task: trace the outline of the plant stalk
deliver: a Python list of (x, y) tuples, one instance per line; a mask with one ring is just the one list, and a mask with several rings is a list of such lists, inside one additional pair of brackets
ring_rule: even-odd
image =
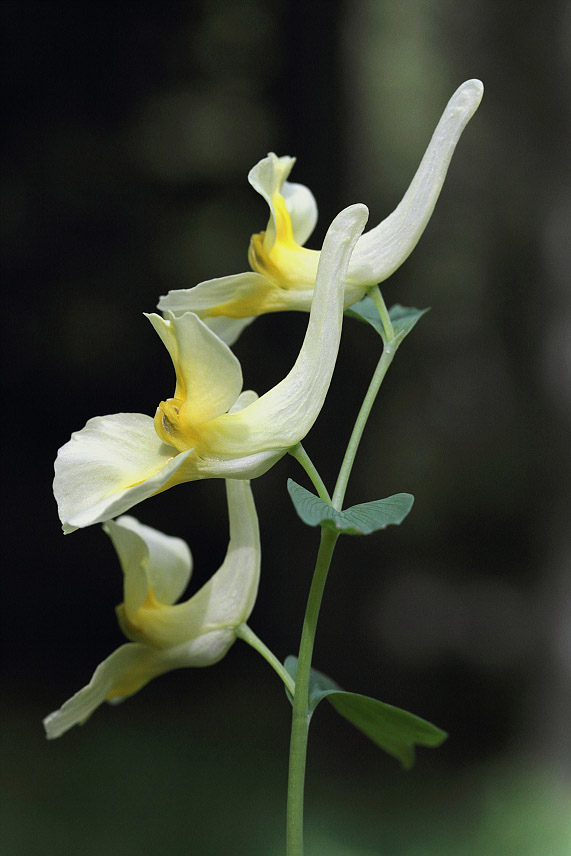
[(320, 545), (306, 609), (300, 645), (296, 677), (292, 719), (289, 768), (287, 814), (287, 837), (286, 852), (287, 856), (303, 856), (303, 814), (305, 774), (309, 725), (311, 716), (309, 709), (309, 686), (311, 663), (317, 623), (325, 584), (338, 534), (332, 530), (322, 529)]

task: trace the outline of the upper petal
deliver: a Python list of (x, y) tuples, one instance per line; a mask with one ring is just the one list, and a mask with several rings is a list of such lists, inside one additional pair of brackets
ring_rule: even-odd
[(278, 157), (275, 153), (270, 152), (267, 157), (259, 161), (250, 171), (248, 175), (248, 180), (252, 187), (265, 199), (269, 206), (271, 214), (265, 231), (264, 246), (265, 251), (269, 252), (276, 239), (276, 232), (275, 217), (272, 198), (275, 193), (280, 193), (283, 185), (287, 179), (295, 162), (295, 158), (287, 156)]
[(393, 213), (374, 228), (362, 235), (357, 244), (349, 266), (348, 277), (349, 282), (373, 285), (386, 279), (403, 263), (415, 246), (427, 225), (441, 190), (454, 150), (463, 130), (479, 105), (483, 94), (483, 84), (475, 79), (463, 83), (449, 101), (439, 122), (417, 171), (405, 195)]
[(114, 521), (108, 521), (103, 528), (110, 537), (118, 554), (125, 577), (124, 586), (125, 592), (124, 599), (127, 615), (129, 619), (145, 600), (150, 585), (157, 600), (164, 604), (172, 604), (179, 598), (188, 584), (192, 567), (191, 553), (185, 541), (177, 537), (169, 536), (158, 530), (140, 523), (133, 517), (125, 515)]
[(177, 363), (174, 368), (184, 390), (180, 397), (183, 402), (180, 409), (181, 424), (197, 425), (214, 418), (229, 410), (239, 396), (242, 386), (242, 374), (239, 361), (227, 345), (222, 342), (194, 313), (186, 313), (177, 317), (171, 315), (166, 320), (155, 313), (147, 316), (157, 331), (161, 331), (167, 328), (174, 333), (177, 346)]
[(313, 194), (305, 185), (286, 181), (283, 185), (281, 191), (291, 218), (293, 237), (296, 243), (303, 246), (314, 230), (318, 217), (317, 203)]
[(103, 522), (126, 511), (134, 505), (162, 489), (189, 457), (190, 452), (179, 453), (172, 447), (161, 442), (155, 431), (152, 418), (142, 414), (121, 413), (90, 419), (82, 430), (74, 433), (69, 441), (59, 451), (56, 461), (53, 488), (64, 533), (96, 523)]

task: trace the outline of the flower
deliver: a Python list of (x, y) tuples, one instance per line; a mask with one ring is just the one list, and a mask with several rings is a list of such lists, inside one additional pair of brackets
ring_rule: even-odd
[(307, 434), (321, 410), (332, 376), (340, 341), (343, 307), (343, 285), (352, 249), (366, 222), (367, 208), (357, 204), (340, 213), (330, 225), (319, 261), (315, 292), (305, 337), (294, 366), (282, 381), (259, 398), (251, 390), (241, 393), (242, 377), (240, 365), (228, 346), (193, 313), (163, 318), (154, 314), (148, 317), (170, 353), (177, 377), (174, 397), (160, 403), (155, 419), (139, 413), (123, 413), (93, 418), (59, 450), (55, 466), (54, 492), (64, 533), (118, 516), (142, 500), (181, 482), (214, 477), (248, 479), (261, 475)]
[(203, 587), (186, 602), (175, 604), (188, 583), (192, 565), (190, 550), (182, 539), (170, 537), (126, 515), (103, 526), (114, 544), (124, 573), (124, 602), (117, 607), (119, 625), (130, 642), (119, 647), (97, 667), (90, 682), (43, 721), (48, 738), (59, 737), (75, 724), (82, 724), (103, 701), (119, 701), (133, 694), (154, 678), (173, 669), (213, 665), (223, 657), (236, 639), (235, 627), (248, 620), (255, 602), (258, 587), (261, 557), (258, 522), (250, 485), (247, 481), (232, 480), (226, 482), (231, 540), (223, 564)]
[[(190, 310), (205, 319), (210, 327), (229, 344), (233, 343), (253, 317), (269, 312), (288, 310), (310, 310), (320, 253), (303, 247), (318, 220), (315, 198), (307, 187), (287, 181), (296, 159), (290, 157), (278, 157), (272, 152), (250, 170), (248, 181), (264, 198), (270, 207), (270, 217), (265, 231), (252, 236), (248, 256), (252, 271), (202, 282), (192, 288), (171, 291), (160, 299), (158, 309), (177, 315)], [(463, 130), (480, 103), (484, 89), (480, 80), (469, 80), (460, 86), (447, 105), (412, 182), (397, 208), (382, 222), (359, 238), (347, 272), (344, 301), (345, 309), (362, 298), (368, 289), (388, 278), (403, 263), (414, 248), (428, 223), (442, 187), (454, 150)]]

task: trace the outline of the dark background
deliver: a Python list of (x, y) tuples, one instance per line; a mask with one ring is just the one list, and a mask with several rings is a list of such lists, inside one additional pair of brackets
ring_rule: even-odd
[[(569, 145), (571, 12), (569, 4), (477, 1), (202, 2), (83, 4), (3, 2), (4, 62), (2, 233), (4, 301), (4, 561), (2, 611), (5, 645), (2, 709), (4, 853), (241, 854), (282, 854), (290, 710), (277, 677), (240, 643), (213, 669), (177, 672), (158, 679), (122, 706), (98, 710), (89, 724), (47, 744), (40, 720), (88, 681), (94, 667), (122, 641), (112, 609), (121, 598), (121, 570), (100, 526), (62, 538), (50, 488), (55, 451), (93, 415), (124, 411), (151, 413), (174, 385), (168, 356), (143, 316), (168, 289), (247, 269), (248, 236), (264, 227), (268, 208), (246, 183), (247, 170), (269, 150), (298, 156), (292, 179), (310, 185), (318, 201), (321, 219), (308, 245), (318, 248), (332, 216), (349, 203), (366, 202), (374, 225), (395, 207), (411, 179), (445, 103), (462, 80), (479, 76), (486, 85), (484, 100), (461, 140), (435, 213), (416, 251), (383, 288), (387, 302), (432, 307), (395, 359), (370, 422), (346, 499), (350, 504), (410, 490), (417, 500), (403, 527), (339, 544), (325, 599), (314, 663), (347, 687), (409, 709), (451, 732), (442, 750), (420, 750), (416, 768), (408, 775), (324, 706), (313, 720), (307, 792), (308, 853), (330, 856), (496, 854), (565, 856), (569, 851), (571, 659), (569, 429), (571, 418), (571, 302)], [(281, 658), (296, 650), (318, 536), (298, 522), (284, 490), (288, 474), (306, 483), (295, 462), (285, 459), (254, 485), (265, 549), (261, 587), (251, 626)], [(331, 487), (355, 416), (378, 354), (376, 336), (349, 318), (327, 404), (305, 445)], [(195, 558), (194, 587), (216, 570), (228, 544), (223, 484), (212, 481), (181, 486), (135, 508), (138, 519), (189, 540)], [(285, 375), (297, 355), (307, 318), (299, 313), (260, 318), (236, 344), (247, 387), (263, 392)]]

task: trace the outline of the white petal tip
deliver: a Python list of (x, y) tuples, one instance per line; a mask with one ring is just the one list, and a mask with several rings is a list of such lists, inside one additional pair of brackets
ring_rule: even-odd
[(452, 102), (454, 102), (454, 106), (463, 111), (467, 111), (471, 114), (477, 109), (482, 99), (484, 91), (483, 83), (478, 79), (470, 79), (462, 84), (456, 91), (452, 97)]

